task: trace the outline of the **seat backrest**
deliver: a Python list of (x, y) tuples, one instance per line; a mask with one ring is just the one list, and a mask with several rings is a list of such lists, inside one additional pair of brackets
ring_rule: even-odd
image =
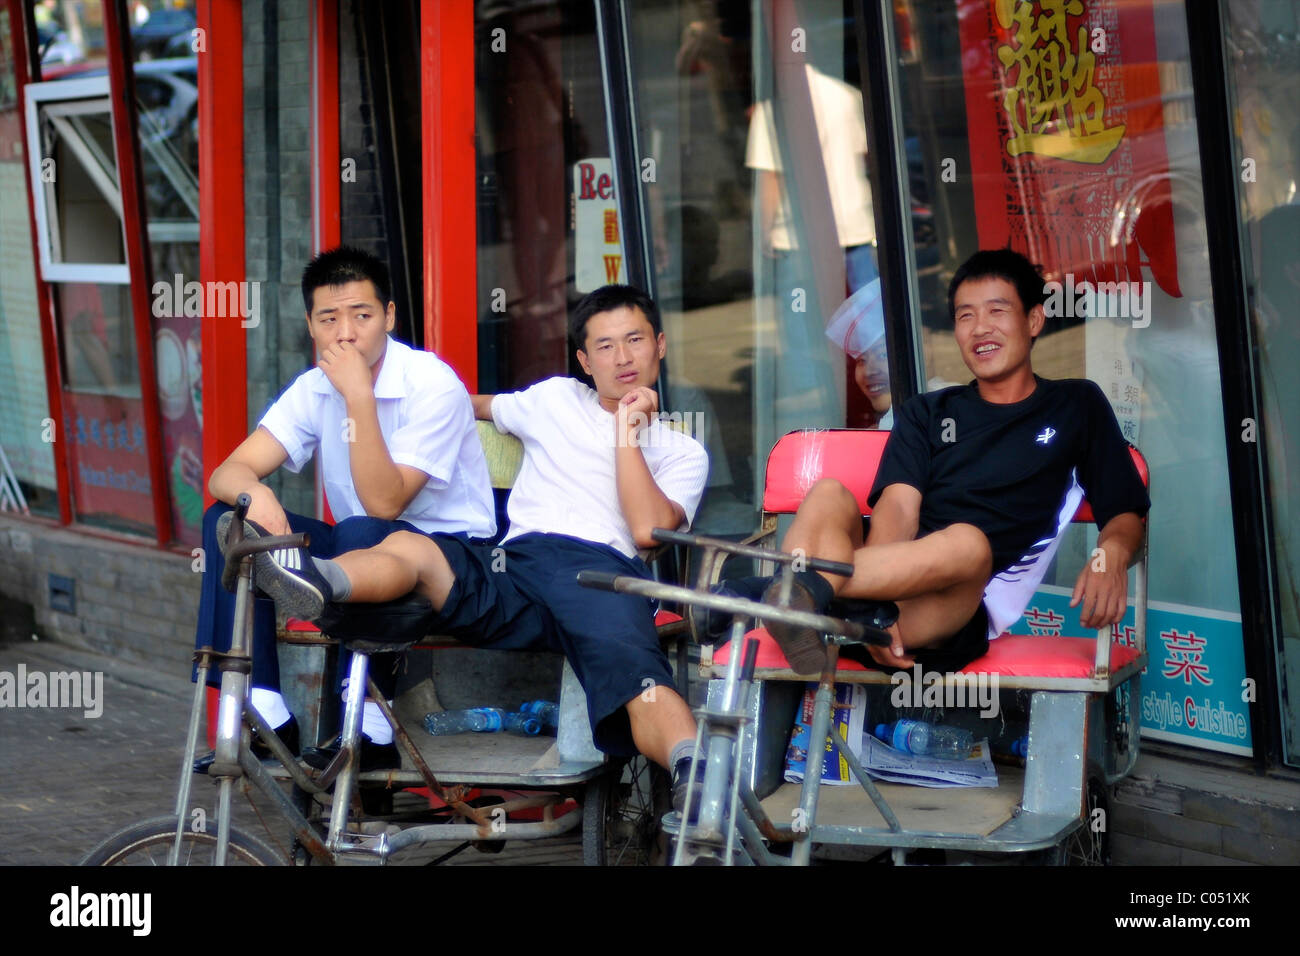
[(493, 423), (485, 421), (477, 421), (478, 434), (488, 466), (491, 485), (494, 489), (508, 489), (512, 488), (522, 464), (523, 456), (523, 445), (515, 436), (500, 432)]
[(867, 501), (890, 431), (865, 429), (811, 429), (790, 432), (780, 438), (769, 455), (765, 480), (763, 510), (771, 514), (794, 513), (810, 487), (822, 478), (835, 478), (854, 494), (864, 515), (871, 514)]
[[(890, 431), (875, 429), (811, 429), (790, 432), (779, 439), (769, 456), (765, 480), (763, 508), (766, 514), (794, 513), (810, 487), (822, 478), (835, 478), (852, 492), (863, 515), (871, 514), (867, 502)], [(1149, 486), (1149, 470), (1145, 459), (1137, 449), (1130, 445), (1129, 450), (1142, 481)], [(1073, 520), (1077, 522), (1093, 522), (1092, 511), (1086, 499), (1080, 503)]]

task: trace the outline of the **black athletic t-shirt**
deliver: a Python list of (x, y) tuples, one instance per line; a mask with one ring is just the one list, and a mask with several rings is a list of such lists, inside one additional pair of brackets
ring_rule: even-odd
[(1014, 404), (994, 404), (982, 400), (974, 383), (915, 396), (899, 408), (868, 502), (874, 507), (885, 486), (896, 483), (910, 484), (922, 493), (918, 533), (925, 534), (958, 522), (971, 523), (985, 532), (993, 553), (993, 574), (1006, 570), (1042, 539), (1056, 536), (1057, 520), (1074, 471), (1100, 527), (1124, 512), (1148, 513), (1149, 499), (1110, 406), (1099, 387), (1089, 380), (1048, 380), (1035, 376), (1037, 386), (1031, 396)]

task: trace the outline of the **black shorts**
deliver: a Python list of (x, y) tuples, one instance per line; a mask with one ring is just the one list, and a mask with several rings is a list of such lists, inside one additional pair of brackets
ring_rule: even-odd
[(636, 755), (625, 705), (654, 685), (673, 687), (673, 676), (655, 629), (653, 605), (643, 597), (582, 587), (575, 581), (578, 570), (594, 570), (649, 578), (647, 565), (606, 546), (556, 534), (528, 534), (496, 546), (455, 535), (436, 534), (431, 536), (450, 564), (456, 579), (434, 628), (470, 645), (500, 649), (547, 649), (566, 655), (585, 691), (595, 745), (602, 751), (620, 756)]
[[(989, 647), (988, 634), (989, 620), (986, 608), (981, 602), (971, 619), (955, 634), (937, 644), (911, 652), (917, 664), (925, 670), (940, 672), (956, 672), (986, 653)], [(875, 669), (894, 671), (898, 668), (883, 667), (874, 661), (865, 645), (852, 644), (841, 647), (841, 656)]]

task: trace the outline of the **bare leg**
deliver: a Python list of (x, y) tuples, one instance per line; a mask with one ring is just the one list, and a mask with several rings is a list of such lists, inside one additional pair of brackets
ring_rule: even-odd
[[(656, 685), (647, 692), (632, 699), (626, 705), (630, 720), (633, 739), (639, 751), (667, 769), (672, 749), (684, 739), (695, 739), (696, 723), (687, 705), (674, 689), (663, 685)], [(646, 699), (647, 693), (652, 699)]]
[(379, 544), (369, 549), (350, 552), (333, 559), (344, 571), (351, 584), (350, 602), (380, 602), (397, 599), (413, 591), (429, 599), (436, 610), (441, 610), (454, 583), (455, 577), (442, 551), (432, 539), (422, 534), (400, 531), (391, 535)]
[(958, 631), (976, 611), (992, 571), (992, 554), (983, 532), (969, 524), (956, 524), (913, 540), (864, 547), (857, 500), (842, 484), (832, 479), (823, 479), (810, 488), (782, 545), (783, 550), (803, 549), (808, 555), (854, 564), (855, 572), (851, 578), (827, 574), (822, 575), (839, 595), (866, 600), (889, 600), (898, 602), (900, 617), (890, 631), (901, 638), (903, 647), (910, 650), (934, 644)]
[[(834, 479), (822, 479), (811, 487), (800, 505), (793, 522), (781, 544), (782, 550), (789, 552), (800, 550), (808, 556), (846, 563), (854, 563), (854, 553), (863, 546), (862, 517), (856, 499), (840, 482)], [(838, 593), (850, 579), (840, 576), (823, 573), (824, 577)]]
[(991, 552), (984, 534), (972, 525), (955, 524), (913, 540), (860, 548), (854, 555), (855, 574), (839, 591), (845, 596), (873, 600), (902, 600), (930, 594), (978, 579), (982, 590), (991, 573)]

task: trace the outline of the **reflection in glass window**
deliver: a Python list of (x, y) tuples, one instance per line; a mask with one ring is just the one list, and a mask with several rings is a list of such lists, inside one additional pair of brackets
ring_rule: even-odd
[[(813, 427), (888, 427), (891, 399), (884, 350), (872, 188), (867, 176), (865, 111), (850, 6), (838, 0), (805, 3), (689, 2), (661, 1), (634, 4), (630, 9), (639, 135), (655, 165), (655, 177), (642, 188), (650, 214), (656, 277), (669, 345), (668, 402), (674, 410), (701, 415), (707, 424), (698, 435), (710, 451), (712, 471), (696, 528), (707, 533), (738, 535), (752, 531), (768, 452), (779, 436), (790, 429)], [(792, 28), (802, 39), (791, 49)]]
[[(912, 16), (896, 23), (899, 48), (920, 51), (900, 66), (905, 139), (914, 145), (933, 212), (938, 262), (918, 276), (923, 304), (922, 343), (928, 388), (971, 380), (956, 346), (943, 294), (956, 266), (977, 249), (1011, 246), (1042, 265), (1049, 284), (1048, 322), (1033, 349), (1033, 370), (1047, 378), (1091, 378), (1104, 390), (1126, 437), (1143, 451), (1150, 465), (1153, 505), (1149, 517), (1151, 658), (1142, 692), (1245, 710), (1239, 691), (1244, 669), (1232, 518), (1230, 514), (1221, 381), (1208, 267), (1208, 250), (1185, 18), (1181, 5), (1097, 2), (1077, 5), (911, 0)], [(1096, 537), (1096, 528), (1076, 525), (1066, 535), (1060, 573), (1049, 571), (1047, 583), (1068, 589)], [(1217, 749), (1250, 754), (1248, 738), (1183, 726), (1177, 733), (1148, 723), (1145, 730)], [(1094, 50), (1094, 28), (1109, 39)]]
[(1300, 295), (1300, 208), (1296, 189), (1300, 178), (1300, 122), (1291, 103), (1300, 73), (1300, 13), (1294, 4), (1280, 0), (1250, 0), (1227, 7), (1227, 40), (1238, 166), (1242, 171), (1240, 191), (1244, 229), (1246, 274), (1254, 324), (1263, 406), (1256, 439), (1263, 444), (1267, 459), (1275, 570), (1281, 616), (1283, 688), (1283, 723), (1288, 763), (1300, 764), (1300, 708), (1294, 688), (1300, 687), (1300, 419), (1296, 418), (1300, 403), (1300, 332), (1294, 314)]

